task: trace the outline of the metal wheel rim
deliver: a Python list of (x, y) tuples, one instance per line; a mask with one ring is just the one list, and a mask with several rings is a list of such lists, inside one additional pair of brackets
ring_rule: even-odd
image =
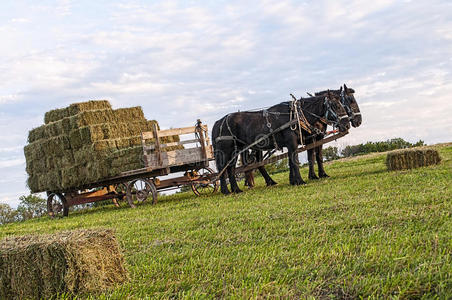
[(48, 215), (52, 218), (59, 217), (63, 217), (65, 214), (65, 199), (63, 195), (57, 193), (53, 193), (49, 195), (47, 202), (47, 207)]
[(126, 195), (127, 191), (127, 185), (124, 183), (120, 183), (115, 186), (115, 193), (118, 194), (124, 194), (124, 196), (123, 197), (119, 197), (119, 196), (115, 198), (118, 207), (122, 205), (124, 205), (124, 203), (127, 203)]
[(151, 202), (155, 204), (157, 196), (156, 188), (155, 187), (151, 180), (147, 179), (138, 179), (129, 183), (127, 190), (127, 198), (130, 206), (135, 207), (135, 203), (140, 204), (144, 202), (151, 196), (154, 200)]
[[(214, 182), (210, 181), (210, 182), (206, 184), (204, 183), (191, 182), (191, 186), (193, 193), (198, 196), (204, 195), (208, 195), (214, 193), (218, 190), (218, 181), (214, 181)], [(202, 168), (196, 171), (201, 177), (214, 173), (212, 169), (211, 169), (207, 167), (206, 168)]]

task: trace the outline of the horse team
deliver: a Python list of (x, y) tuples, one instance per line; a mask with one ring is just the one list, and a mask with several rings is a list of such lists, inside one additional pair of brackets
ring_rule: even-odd
[[(360, 111), (354, 95), (355, 91), (345, 85), (336, 90), (325, 90), (307, 98), (294, 99), (290, 101), (283, 102), (262, 110), (231, 113), (216, 121), (212, 130), (212, 140), (217, 168), (220, 173), (220, 186), (222, 194), (237, 193), (242, 192), (237, 183), (235, 175), (235, 168), (239, 155), (245, 164), (251, 158), (259, 161), (263, 159), (265, 150), (269, 155), (277, 150), (287, 149), (289, 160), (289, 180), (291, 185), (300, 185), (305, 183), (300, 174), (298, 154), (296, 150), (299, 145), (311, 143), (322, 140), (325, 136), (328, 124), (342, 132), (347, 131), (351, 126), (356, 127), (360, 126), (362, 119)], [(307, 151), (309, 166), (309, 179), (317, 179), (321, 177), (328, 177), (323, 166), (322, 145)], [(268, 174), (264, 167), (258, 168), (268, 186), (277, 184)], [(245, 177), (250, 188), (255, 184), (250, 170)], [(314, 160), (318, 163), (318, 176), (314, 173)], [(227, 184), (228, 177), (231, 188), (230, 192)]]

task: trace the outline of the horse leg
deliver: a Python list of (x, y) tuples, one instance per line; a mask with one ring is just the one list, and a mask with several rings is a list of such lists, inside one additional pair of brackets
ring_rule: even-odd
[(220, 189), (222, 194), (226, 195), (230, 194), (230, 192), (227, 185), (226, 178), (226, 173), (223, 173), (220, 177)]
[(323, 178), (328, 177), (330, 176), (326, 174), (326, 173), (323, 166), (323, 157), (322, 150), (323, 146), (321, 145), (316, 148), (316, 161), (317, 159), (319, 177)]
[(294, 185), (294, 178), (293, 169), (291, 167), (290, 158), (288, 163), (289, 165), (289, 181), (291, 185)]
[(293, 176), (291, 184), (294, 185), (299, 185), (306, 184), (306, 183), (302, 178), (300, 174), (299, 167), (299, 162), (298, 155), (295, 151), (297, 147), (297, 143), (295, 141), (294, 145), (293, 143), (289, 143), (287, 149), (288, 147), (289, 163), (290, 168), (291, 170), (292, 168)]
[[(226, 149), (231, 149), (233, 145), (229, 145), (226, 141), (222, 141), (220, 145), (217, 145), (216, 149), (215, 150), (215, 160), (218, 172), (221, 172), (225, 167), (227, 162), (229, 161), (231, 153), (227, 152), (231, 152)], [(226, 179), (227, 177), (226, 170), (221, 174), (220, 179), (220, 189), (222, 194), (226, 195), (230, 194), (230, 192), (228, 188)]]
[(277, 182), (276, 182), (270, 177), (268, 173), (264, 167), (259, 167), (258, 169), (263, 177), (264, 177), (265, 181), (267, 186), (272, 186), (277, 184)]
[(231, 191), (234, 193), (239, 193), (243, 192), (239, 187), (236, 180), (234, 172), (235, 170), (235, 164), (230, 165), (227, 169), (229, 180), (231, 187)]
[(255, 184), (253, 170), (245, 172), (245, 186), (246, 186), (251, 189), (252, 188), (256, 185)]
[(311, 179), (319, 179), (315, 173), (314, 165), (315, 161), (314, 163), (315, 157), (314, 159), (315, 154), (315, 150), (314, 149), (310, 149), (308, 150), (307, 151), (308, 160), (309, 168), (309, 173), (308, 178)]

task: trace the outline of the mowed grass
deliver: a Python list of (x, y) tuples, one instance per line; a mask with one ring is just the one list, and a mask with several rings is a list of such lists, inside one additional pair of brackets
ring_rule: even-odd
[[(131, 282), (105, 294), (90, 295), (94, 298), (124, 298), (169, 297), (206, 298), (220, 297), (233, 298), (286, 297), (293, 298), (357, 298), (361, 297), (382, 298), (451, 298), (452, 290), (452, 144), (437, 146), (443, 160), (440, 165), (399, 172), (388, 172), (384, 164), (385, 154), (375, 154), (326, 164), (326, 169), (331, 178), (308, 182), (306, 186), (295, 187), (288, 184), (288, 172), (274, 175), (278, 186), (266, 188), (262, 180), (258, 179), (258, 186), (239, 195), (224, 196), (219, 193), (208, 197), (196, 197), (191, 192), (162, 197), (157, 205), (144, 204), (136, 209), (107, 207), (72, 214), (67, 218), (56, 220), (43, 218), (1, 227), (0, 237), (33, 233), (46, 233), (78, 228), (106, 227), (115, 229), (123, 250), (131, 277)], [(302, 176), (307, 179), (307, 168), (302, 168)]]

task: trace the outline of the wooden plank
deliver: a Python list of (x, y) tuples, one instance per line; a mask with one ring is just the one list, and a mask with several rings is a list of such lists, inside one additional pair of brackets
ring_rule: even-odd
[(116, 198), (118, 195), (113, 193), (109, 193), (109, 194), (100, 195), (96, 196), (92, 196), (86, 197), (82, 195), (77, 196), (72, 198), (67, 197), (67, 205), (70, 206), (95, 202), (100, 201), (108, 200)]
[(197, 121), (199, 125), (196, 129), (198, 133), (199, 138), (201, 146), (201, 150), (202, 156), (204, 160), (207, 159), (207, 150), (205, 142), (205, 133), (202, 127), (200, 119), (197, 120)]
[(189, 177), (184, 175), (184, 176), (162, 180), (159, 183), (156, 187), (158, 190), (181, 185), (190, 184), (191, 180)]
[(143, 175), (147, 173), (153, 173), (148, 175), (150, 176), (148, 177), (163, 176), (167, 175), (170, 173), (170, 169), (166, 167), (162, 168), (156, 167), (147, 167), (143, 168), (129, 171), (126, 171), (121, 173), (117, 176), (111, 179), (119, 179), (127, 177)]
[(160, 165), (158, 159), (155, 153), (147, 154), (144, 155), (144, 159), (145, 161), (146, 167), (156, 168), (159, 167), (163, 167), (176, 166), (204, 161), (203, 156), (202, 158), (201, 148), (192, 148), (188, 149), (183, 149), (165, 152), (161, 152), (161, 157), (162, 161)]
[(146, 140), (143, 136), (143, 132), (141, 135), (141, 139), (143, 150), (146, 146)]
[[(191, 127), (178, 128), (163, 130), (159, 130), (159, 136), (162, 137), (186, 134), (195, 133), (196, 125)], [(147, 131), (149, 132), (142, 132), (142, 138), (145, 140), (154, 138), (154, 135), (152, 131)], [(208, 133), (208, 129), (207, 125), (202, 125), (202, 128)]]
[(160, 137), (172, 136), (177, 135), (181, 135), (186, 134), (195, 133), (196, 127), (197, 126), (190, 126), (192, 127), (178, 128), (171, 129), (165, 130), (160, 130), (158, 133)]
[(153, 139), (154, 137), (154, 136), (153, 132), (142, 132), (142, 140)]
[(207, 148), (207, 157), (209, 160), (213, 160), (214, 158), (213, 146), (211, 145), (210, 144)]
[[(160, 144), (160, 148), (166, 148), (166, 147), (182, 145), (187, 144), (199, 143), (199, 140), (197, 139), (193, 139), (189, 140), (186, 140), (177, 142), (173, 142), (165, 144)], [(155, 149), (155, 145), (153, 144), (149, 145), (142, 146), (145, 151), (153, 150)]]
[(153, 125), (153, 133), (155, 137), (155, 151), (154, 149), (159, 165), (162, 165), (162, 161), (160, 145), (160, 141), (159, 134), (158, 130), (157, 125), (155, 122)]

